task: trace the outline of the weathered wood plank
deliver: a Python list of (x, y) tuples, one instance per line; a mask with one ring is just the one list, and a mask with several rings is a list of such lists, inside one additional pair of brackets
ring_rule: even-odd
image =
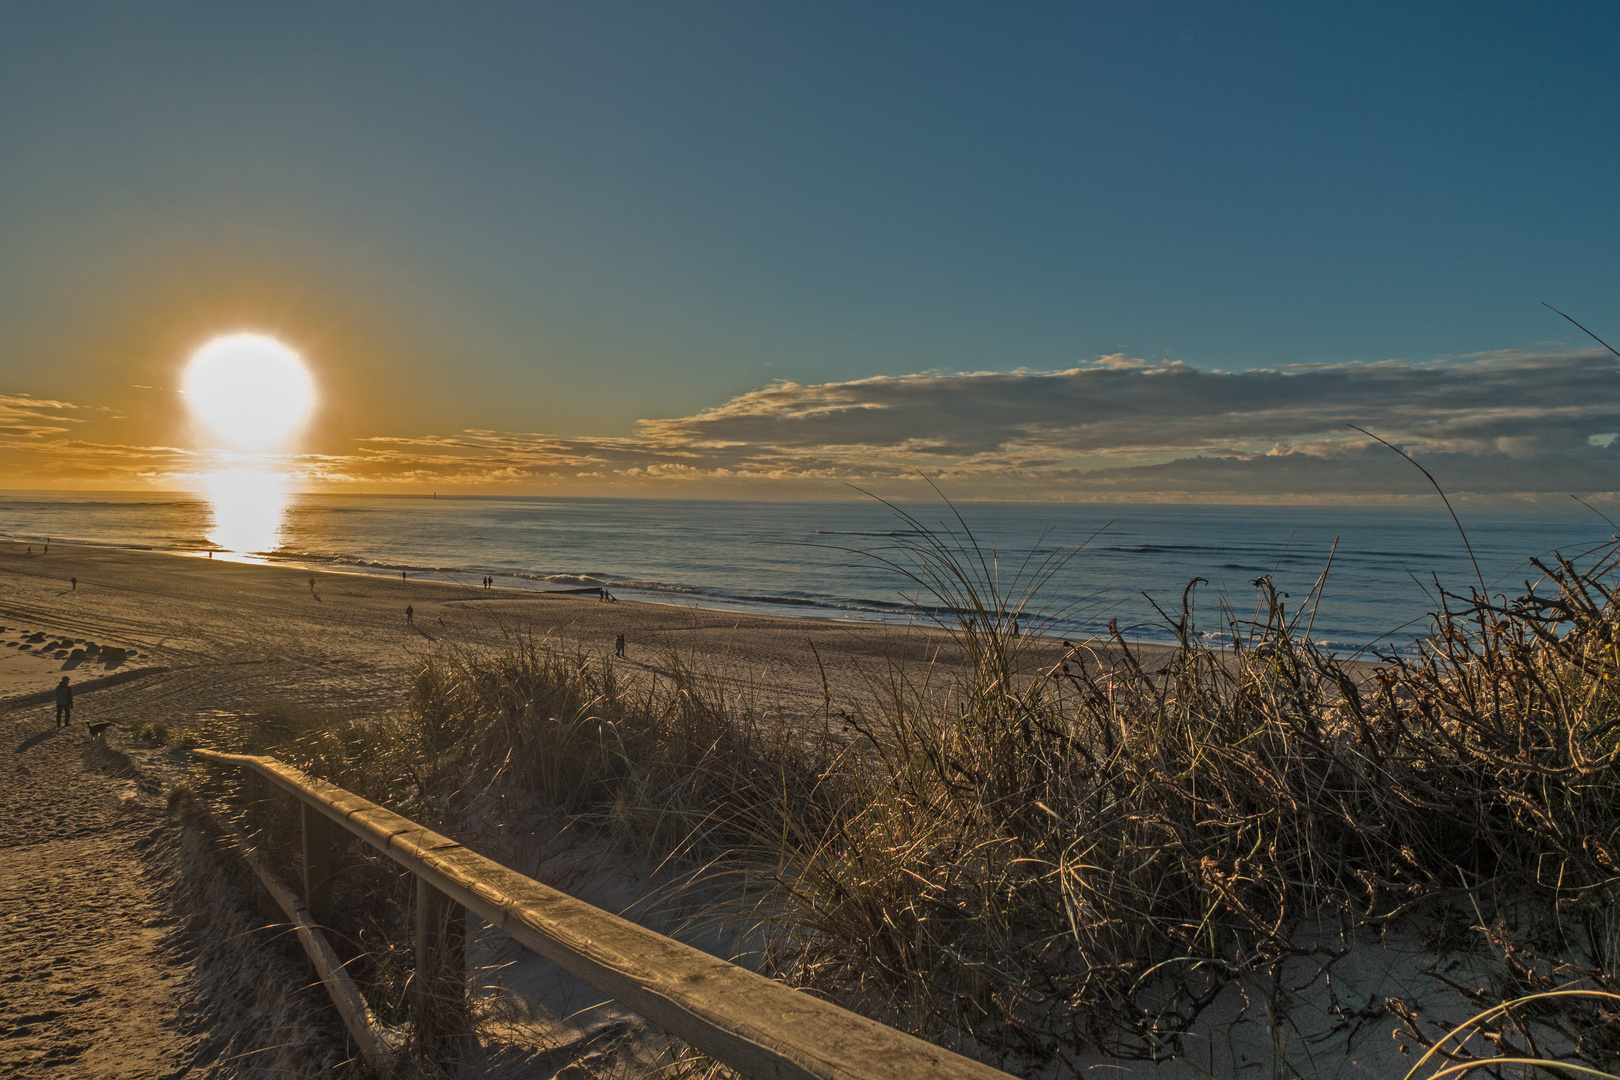
[(465, 943), (466, 919), (463, 908), (419, 876), (416, 880), (415, 944), (416, 970), (412, 983), (414, 1016), (419, 1052), (430, 1061), (450, 1063), (469, 1031), (467, 1001)]
[(331, 905), (332, 881), (338, 871), (337, 848), (343, 833), (339, 827), (306, 802), (300, 802), (304, 888), (304, 904), (314, 919), (322, 925), (328, 925), (331, 920)]
[(274, 759), (197, 750), (198, 757), (259, 771), (414, 872), (419, 878), (525, 945), (745, 1076), (810, 1080), (1006, 1080), (1006, 1074), (721, 960), (527, 878), (405, 818), (303, 774)]
[(372, 1011), (340, 960), (314, 922), (307, 908), (267, 865), (249, 838), (239, 830), (231, 829), (238, 851), (292, 924), (311, 962), (366, 1062), (380, 1076), (388, 1076), (395, 1050), (383, 1026)]

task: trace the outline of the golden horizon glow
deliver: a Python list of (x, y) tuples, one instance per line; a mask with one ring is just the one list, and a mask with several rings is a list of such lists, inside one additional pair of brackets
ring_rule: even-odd
[(264, 450), (280, 445), (305, 425), (316, 399), (314, 381), (298, 352), (269, 336), (251, 333), (237, 333), (211, 339), (192, 355), (184, 376), (184, 391), (193, 414), (239, 450)]

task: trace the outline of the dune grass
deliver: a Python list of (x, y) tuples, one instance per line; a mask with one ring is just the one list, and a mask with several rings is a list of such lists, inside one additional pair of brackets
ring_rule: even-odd
[[(1309, 611), (1291, 610), (1265, 577), (1249, 616), (1216, 605), (1217, 637), (1202, 634), (1196, 581), (1164, 616), (1178, 646), (1152, 663), (1125, 638), (1054, 646), (1039, 636), (1041, 591), (1052, 561), (1003, 571), (965, 528), (922, 530), (884, 555), (947, 620), (967, 659), (960, 667), (896, 666), (860, 705), (829, 712), (819, 730), (786, 727), (672, 655), (661, 686), (633, 692), (604, 660), (518, 635), (501, 651), (447, 653), (423, 665), (404, 709), (386, 718), (347, 722), (268, 709), (251, 741), (364, 795), (449, 831), (478, 832), (510, 807), (544, 805), (655, 859), (733, 872), (769, 887), (747, 915), (765, 925), (763, 965), (783, 978), (886, 1021), (1022, 1072), (1063, 1065), (1087, 1048), (1146, 1059), (1176, 1055), (1180, 1037), (1233, 979), (1265, 976), (1305, 953), (1295, 931), (1308, 918), (1377, 930), (1414, 920), (1501, 956), (1494, 1000), (1532, 997), (1536, 1004), (1487, 1014), (1487, 1050), (1448, 1049), (1448, 1069), (1478, 1053), (1614, 1068), (1620, 1039), (1620, 639), (1616, 548), (1535, 565), (1542, 577), (1519, 596), (1438, 594), (1430, 632), (1416, 650), (1357, 665), (1320, 650), (1307, 637)], [(407, 924), (396, 898), (390, 926), (351, 927), (356, 949), (371, 949)], [(385, 948), (371, 966), (384, 994), (403, 995)]]

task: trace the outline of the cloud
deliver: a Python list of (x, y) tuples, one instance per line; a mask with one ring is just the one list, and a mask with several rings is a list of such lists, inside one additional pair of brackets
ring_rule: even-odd
[[(1429, 483), (1406, 462), (1347, 426), (1366, 427), (1418, 456), (1453, 495), (1486, 499), (1537, 497), (1556, 492), (1620, 493), (1620, 441), (1602, 437), (1620, 430), (1620, 364), (1607, 352), (1487, 353), (1444, 361), (1304, 365), (1239, 372), (1204, 372), (1179, 362), (1111, 356), (1064, 371), (930, 373), (810, 385), (781, 381), (688, 416), (643, 420), (631, 437), (599, 438), (479, 430), (358, 438), (343, 453), (291, 455), (277, 461), (301, 483), (592, 492), (727, 494), (838, 493), (841, 485), (937, 478), (962, 497), (1240, 500), (1292, 497), (1334, 500), (1427, 498)], [(153, 480), (190, 475), (206, 466), (193, 451), (64, 439), (69, 414), (83, 407), (22, 397), (0, 397), (0, 455), (32, 451), (59, 476), (114, 479), (121, 470)]]
[(6, 436), (32, 438), (63, 433), (69, 430), (67, 424), (83, 422), (78, 418), (63, 414), (82, 408), (65, 402), (36, 398), (26, 395), (0, 395), (0, 437)]
[(1053, 373), (988, 373), (887, 377), (809, 386), (779, 382), (690, 417), (642, 422), (641, 433), (656, 444), (777, 449), (860, 448), (921, 458), (964, 458), (1001, 453), (1126, 456), (1201, 453), (1234, 448), (1257, 452), (1286, 440), (1299, 446), (1359, 440), (1345, 425), (1363, 426), (1424, 451), (1522, 454), (1585, 444), (1589, 435), (1614, 429), (1620, 417), (1620, 373), (1609, 353), (1586, 352), (1548, 355), (1493, 355), (1431, 365), (1392, 361), (1370, 364), (1310, 365), (1232, 373), (1203, 372), (1179, 362), (1152, 363), (1111, 356), (1091, 365)]

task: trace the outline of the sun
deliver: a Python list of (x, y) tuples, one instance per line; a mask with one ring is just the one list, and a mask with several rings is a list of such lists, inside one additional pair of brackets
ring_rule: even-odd
[(213, 338), (192, 355), (184, 376), (184, 391), (195, 415), (240, 450), (263, 450), (278, 446), (305, 424), (315, 401), (315, 385), (299, 353), (273, 338), (254, 333), (239, 333)]

